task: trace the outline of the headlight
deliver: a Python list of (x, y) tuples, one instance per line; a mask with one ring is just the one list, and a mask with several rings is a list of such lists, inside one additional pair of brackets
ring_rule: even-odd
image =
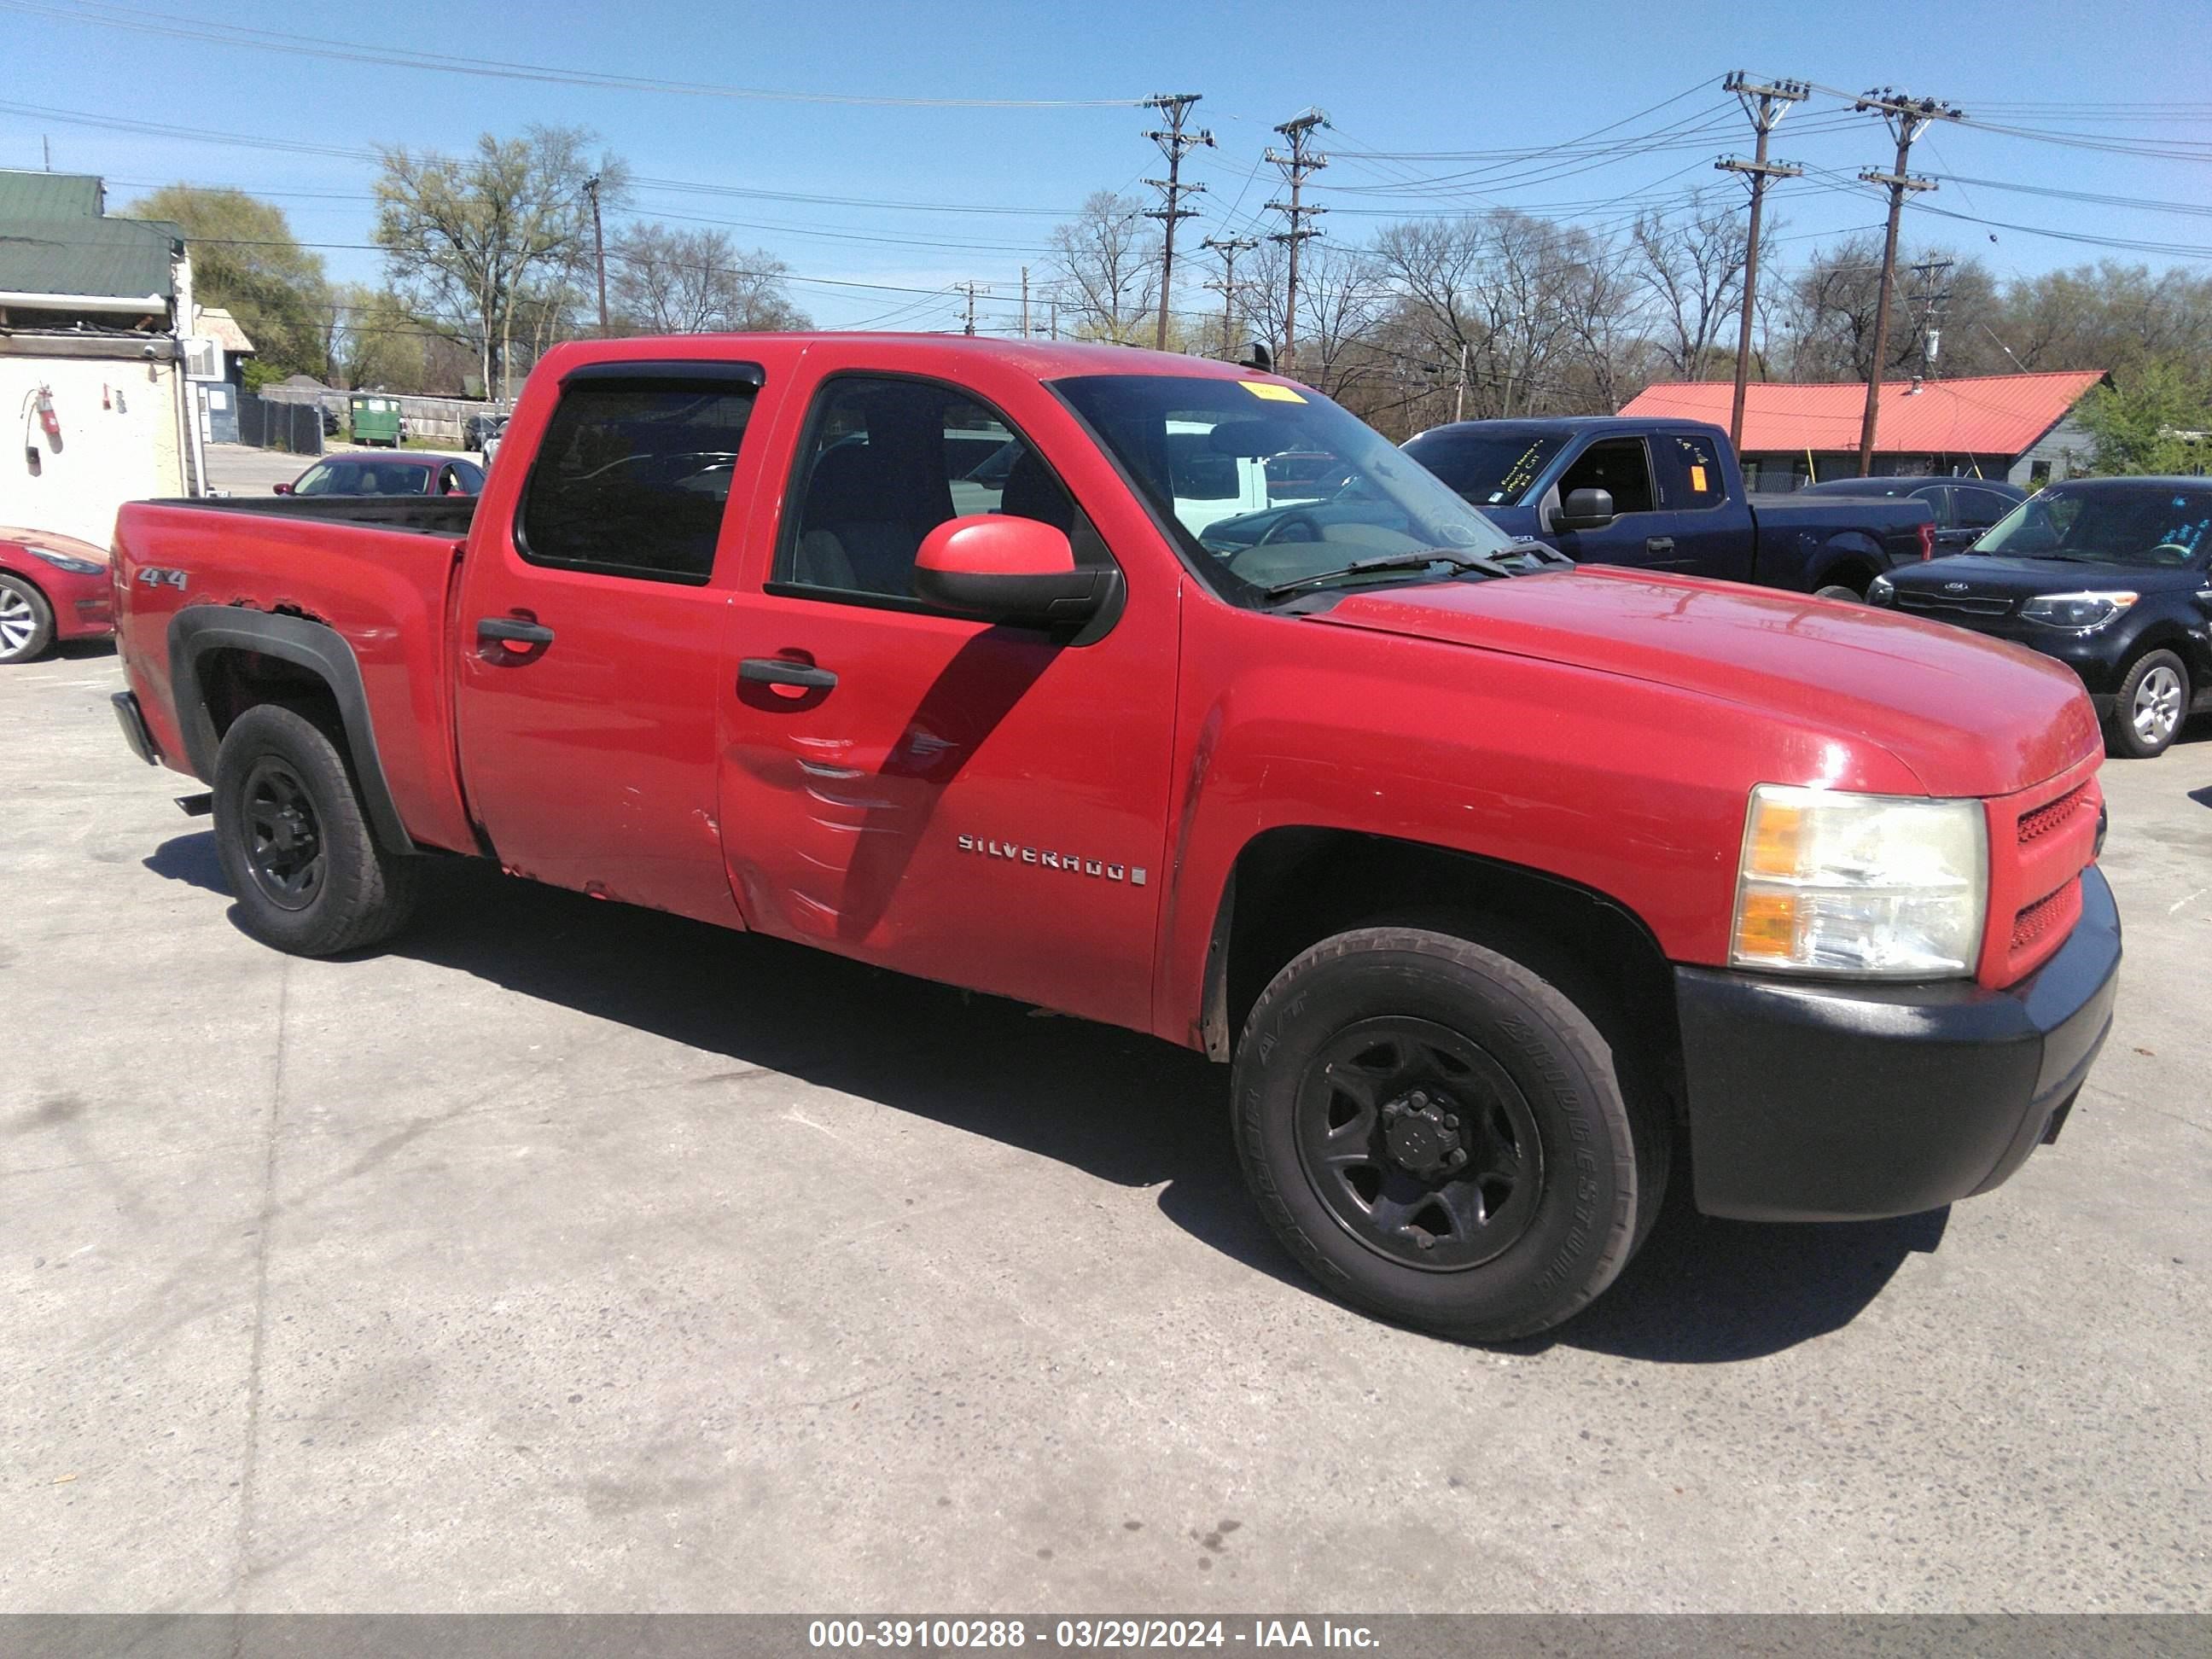
[(1887, 575), (1877, 574), (1869, 583), (1866, 596), (1869, 604), (1876, 606), (1888, 606), (1893, 602), (1894, 584)]
[(1978, 801), (1896, 798), (1762, 784), (1752, 793), (1741, 858), (1731, 953), (1733, 966), (1761, 970), (1887, 979), (1927, 979), (1972, 975), (1978, 957), (1987, 902), (1986, 818)]
[(27, 551), (59, 569), (78, 575), (92, 575), (102, 573), (108, 568), (100, 563), (57, 552), (34, 544), (23, 544)]
[(2130, 591), (2087, 591), (2066, 593), (2039, 595), (2023, 602), (2020, 613), (2024, 618), (2057, 627), (2077, 629), (2094, 629), (2109, 623), (2136, 602), (2139, 595)]

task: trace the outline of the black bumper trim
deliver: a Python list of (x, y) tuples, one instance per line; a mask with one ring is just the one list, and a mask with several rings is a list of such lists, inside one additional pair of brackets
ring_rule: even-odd
[(111, 702), (127, 745), (138, 758), (149, 765), (159, 764), (159, 754), (146, 726), (135, 694), (127, 691), (112, 695)]
[(1999, 992), (1963, 981), (1906, 986), (1839, 986), (1679, 966), (1676, 970), (1697, 1204), (1707, 1214), (1761, 1220), (1835, 1220), (1915, 1213), (1992, 1188), (2013, 1174), (2075, 1097), (2110, 1029), (2121, 944), (2119, 919), (2106, 881), (2094, 866), (2082, 873), (2082, 916), (2058, 952), (2025, 981)]

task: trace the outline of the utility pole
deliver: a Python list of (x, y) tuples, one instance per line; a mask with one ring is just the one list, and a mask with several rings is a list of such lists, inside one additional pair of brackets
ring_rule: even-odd
[(1029, 278), (1029, 267), (1025, 265), (1021, 268), (1021, 313), (1020, 325), (1021, 337), (1026, 340), (1030, 337)]
[(1226, 239), (1207, 238), (1201, 246), (1220, 255), (1224, 269), (1219, 283), (1208, 283), (1206, 286), (1221, 293), (1224, 298), (1223, 361), (1235, 360), (1234, 329), (1236, 287), (1234, 280), (1234, 264), (1239, 254), (1257, 248), (1257, 240), (1233, 238)]
[(1730, 428), (1731, 445), (1741, 451), (1753, 324), (1763, 199), (1767, 179), (1800, 177), (1803, 169), (1798, 165), (1768, 161), (1768, 138), (1790, 106), (1810, 95), (1808, 83), (1787, 80), (1773, 85), (1751, 82), (1741, 70), (1727, 76), (1723, 88), (1735, 94), (1753, 124), (1756, 137), (1754, 159), (1747, 162), (1737, 157), (1717, 161), (1716, 168), (1748, 175), (1751, 192)]
[(1897, 142), (1894, 167), (1891, 173), (1861, 172), (1861, 181), (1887, 186), (1890, 198), (1858, 459), (1857, 477), (1869, 476), (1879, 415), (1879, 397), (1886, 354), (1901, 210), (1906, 193), (1936, 189), (1934, 180), (1912, 176), (1907, 172), (1911, 145), (1935, 119), (1964, 119), (1964, 111), (1931, 99), (1916, 99), (1887, 87), (1867, 92), (1853, 106), (1855, 112), (1880, 113)]
[(979, 295), (988, 295), (992, 290), (988, 285), (971, 280), (963, 283), (954, 284), (956, 290), (965, 294), (965, 319), (963, 333), (972, 337), (975, 333), (975, 301)]
[(1460, 422), (1464, 417), (1464, 406), (1468, 381), (1468, 343), (1463, 340), (1459, 349), (1455, 403), (1454, 423)]
[(1203, 94), (1189, 93), (1154, 95), (1145, 105), (1159, 110), (1168, 118), (1166, 129), (1148, 131), (1142, 135), (1158, 143), (1167, 161), (1167, 179), (1143, 180), (1163, 192), (1163, 207), (1146, 212), (1144, 216), (1162, 221), (1164, 226), (1160, 298), (1154, 349), (1165, 350), (1172, 283), (1176, 228), (1181, 220), (1196, 216), (1196, 210), (1180, 205), (1182, 196), (1205, 191), (1204, 184), (1183, 185), (1180, 180), (1180, 163), (1192, 149), (1216, 147), (1211, 131), (1185, 131), (1187, 113)]
[(1327, 210), (1323, 208), (1301, 204), (1301, 187), (1311, 173), (1328, 166), (1328, 158), (1308, 149), (1313, 129), (1328, 125), (1326, 112), (1310, 107), (1304, 113), (1273, 129), (1290, 144), (1287, 155), (1271, 147), (1263, 152), (1263, 159), (1279, 167), (1289, 185), (1289, 200), (1267, 203), (1267, 210), (1285, 214), (1289, 228), (1272, 234), (1268, 240), (1288, 246), (1284, 340), (1276, 367), (1285, 375), (1291, 374), (1295, 362), (1296, 317), (1300, 244), (1305, 240), (1322, 234), (1318, 228), (1304, 226), (1302, 220)]
[(605, 338), (611, 332), (606, 286), (605, 261), (599, 197), (601, 176), (594, 173), (586, 180), (583, 187), (591, 204), (593, 229), (597, 278), (599, 325), (600, 336)]
[(1935, 285), (1947, 280), (1956, 262), (1944, 258), (1923, 262), (1910, 267), (1915, 279), (1915, 288), (1908, 300), (1909, 307), (1921, 327), (1922, 374), (1928, 378), (1935, 377), (1945, 313), (1952, 292), (1947, 288), (1939, 289)]

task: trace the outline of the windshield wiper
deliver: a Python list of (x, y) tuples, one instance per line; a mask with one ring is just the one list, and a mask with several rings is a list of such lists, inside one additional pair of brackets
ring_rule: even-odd
[(1497, 560), (1447, 549), (1431, 549), (1379, 556), (1270, 586), (1261, 590), (1263, 598), (1273, 599), (1327, 582), (1374, 573), (1425, 569), (1436, 566), (1446, 566), (1456, 572), (1474, 571), (1492, 577), (1510, 577), (1520, 573)]

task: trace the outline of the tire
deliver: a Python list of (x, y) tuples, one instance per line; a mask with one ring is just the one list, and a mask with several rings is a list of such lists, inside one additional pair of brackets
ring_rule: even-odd
[(1864, 603), (1864, 595), (1862, 591), (1844, 584), (1831, 582), (1821, 586), (1814, 590), (1814, 597), (1857, 603)]
[(2149, 758), (2161, 754), (2172, 744), (2187, 719), (2191, 694), (2186, 666), (2174, 652), (2157, 648), (2142, 655), (2129, 666), (2106, 723), (2107, 752), (2116, 757)]
[(44, 653), (52, 643), (55, 619), (50, 605), (40, 590), (24, 578), (0, 572), (0, 665), (32, 661)]
[(1616, 1279), (1658, 1214), (1672, 1149), (1671, 1127), (1649, 1092), (1625, 1083), (1598, 1022), (1556, 984), (1512, 957), (1454, 934), (1397, 925), (1359, 929), (1322, 940), (1284, 968), (1255, 1003), (1237, 1047), (1233, 1085), (1235, 1136), (1246, 1178), (1267, 1220), (1292, 1255), (1334, 1296), (1385, 1318), (1459, 1338), (1495, 1341), (1542, 1331), (1573, 1316)]
[(248, 933), (291, 954), (323, 957), (380, 942), (405, 924), (419, 881), (420, 860), (386, 851), (375, 842), (343, 757), (330, 734), (298, 708), (274, 703), (252, 707), (236, 719), (222, 738), (215, 769), (213, 817), (217, 851)]

